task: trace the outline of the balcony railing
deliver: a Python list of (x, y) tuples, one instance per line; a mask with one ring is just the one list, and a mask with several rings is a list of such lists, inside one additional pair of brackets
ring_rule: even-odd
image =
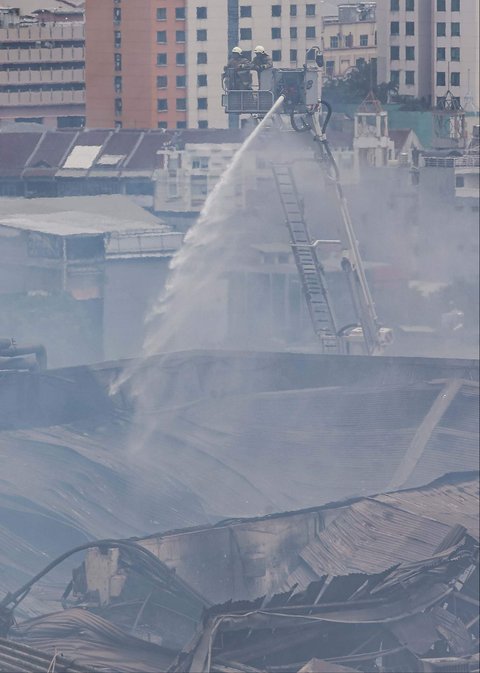
[(85, 94), (84, 90), (73, 90), (71, 91), (51, 91), (29, 92), (0, 93), (0, 105), (5, 106), (24, 106), (45, 105), (68, 104), (84, 104), (85, 100)]
[(85, 79), (85, 70), (82, 68), (66, 68), (64, 69), (48, 69), (40, 70), (36, 69), (22, 70), (0, 71), (0, 86), (13, 85), (51, 83), (83, 82)]
[(68, 46), (47, 48), (45, 47), (33, 47), (26, 49), (0, 49), (0, 64), (19, 63), (50, 62), (75, 61), (85, 61), (85, 49), (82, 47), (72, 47)]
[(66, 23), (57, 23), (45, 26), (36, 25), (4, 28), (0, 28), (0, 42), (5, 45), (9, 42), (23, 42), (47, 40), (80, 40), (84, 39), (84, 23), (78, 22)]
[(461, 157), (455, 158), (455, 167), (480, 167), (480, 155), (466, 155)]

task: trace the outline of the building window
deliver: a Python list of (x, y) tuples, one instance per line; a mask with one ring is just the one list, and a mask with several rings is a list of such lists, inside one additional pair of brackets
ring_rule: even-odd
[(185, 31), (181, 30), (180, 31), (176, 31), (176, 43), (184, 43), (186, 38), (186, 34)]
[(306, 7), (306, 16), (315, 16), (316, 14), (316, 5), (314, 4), (307, 4)]
[(203, 6), (201, 7), (197, 7), (196, 10), (196, 18), (199, 19), (207, 19), (207, 7)]
[(121, 21), (121, 8), (117, 7), (115, 7), (113, 11), (113, 17), (114, 23), (120, 23)]
[(368, 45), (368, 35), (360, 35), (360, 46), (363, 47), (367, 47)]
[(161, 75), (163, 76), (157, 76), (156, 80), (157, 82), (157, 89), (167, 88), (166, 87), (168, 86), (168, 80), (167, 76)]
[(180, 75), (176, 76), (176, 87), (179, 88), (185, 88), (186, 86), (186, 76), (184, 75)]
[(446, 84), (446, 79), (445, 72), (437, 72), (436, 75), (436, 85), (439, 86), (445, 86)]
[(406, 71), (405, 74), (405, 84), (408, 85), (414, 85), (415, 83), (415, 71)]
[(415, 59), (415, 47), (413, 46), (406, 46), (405, 51), (405, 57), (407, 61), (414, 61)]
[(399, 60), (400, 58), (400, 47), (398, 46), (391, 46), (390, 49), (390, 60), (392, 61)]
[(399, 11), (399, 0), (390, 0), (390, 10), (393, 11)]
[(327, 60), (326, 63), (326, 73), (327, 77), (333, 77), (335, 73), (335, 61), (333, 60)]
[(114, 56), (114, 65), (115, 71), (121, 71), (122, 67), (122, 58), (121, 54), (117, 53)]
[(209, 157), (205, 156), (200, 156), (192, 159), (192, 169), (208, 169), (209, 165)]
[(412, 36), (415, 35), (415, 24), (416, 23), (407, 21), (406, 24), (406, 33), (404, 33), (408, 36)]
[(437, 11), (446, 11), (446, 0), (436, 0), (436, 5)]
[(115, 31), (114, 34), (114, 48), (116, 49), (120, 49), (121, 47), (122, 40), (122, 36), (120, 31)]
[(176, 53), (176, 65), (179, 66), (184, 66), (186, 62), (186, 56), (184, 52), (178, 52), (180, 53)]
[(451, 50), (451, 61), (460, 61), (460, 48), (458, 47), (452, 47)]
[(451, 36), (459, 37), (460, 35), (460, 23), (458, 22), (452, 22), (451, 25)]
[(272, 53), (272, 60), (276, 62), (282, 61), (281, 60), (282, 56), (281, 55), (281, 50), (273, 50)]
[(297, 15), (297, 5), (295, 4), (291, 4), (290, 7), (290, 16), (292, 17), (296, 17)]
[(460, 11), (460, 0), (451, 0), (451, 11)]
[(280, 17), (281, 15), (281, 5), (277, 4), (271, 6), (271, 13), (272, 17)]
[(198, 87), (207, 86), (208, 82), (207, 76), (206, 74), (202, 74), (197, 76), (197, 85)]
[(444, 22), (437, 22), (436, 27), (436, 33), (437, 37), (445, 37), (446, 35), (446, 23)]
[(175, 19), (178, 20), (185, 20), (186, 16), (184, 7), (177, 7), (175, 10)]
[(114, 89), (116, 93), (121, 93), (122, 91), (122, 77), (120, 76), (115, 76), (114, 81)]
[(207, 64), (207, 53), (205, 52), (198, 52), (197, 55), (197, 64)]
[(191, 175), (191, 195), (192, 199), (201, 199), (208, 194), (208, 184), (206, 175)]
[(201, 30), (197, 30), (197, 41), (207, 41), (207, 30), (205, 29), (199, 29)]
[(271, 30), (271, 35), (272, 39), (281, 39), (281, 28), (277, 27), (273, 27)]
[(167, 18), (167, 12), (166, 8), (157, 8), (156, 13), (156, 17), (157, 21), (165, 21)]
[(290, 27), (290, 38), (293, 39), (297, 39), (297, 27)]
[(208, 107), (208, 99), (206, 98), (198, 98), (197, 101), (197, 109), (202, 110), (206, 110)]
[(306, 34), (306, 38), (311, 39), (316, 37), (316, 27), (314, 26), (307, 26), (305, 36)]
[(390, 23), (390, 35), (399, 35), (400, 33), (400, 25), (398, 21), (394, 21)]
[(167, 54), (165, 53), (161, 53), (157, 54), (157, 65), (159, 66), (163, 66), (167, 65)]
[(160, 44), (166, 44), (167, 42), (167, 32), (165, 31), (157, 31), (157, 43)]
[(445, 61), (446, 59), (446, 49), (443, 47), (437, 47), (436, 54), (436, 60), (439, 61)]
[(291, 49), (290, 52), (290, 62), (296, 62), (297, 60), (297, 50), (295, 49)]
[(390, 73), (390, 80), (393, 85), (397, 85), (398, 87), (400, 80), (400, 71), (396, 70), (391, 70)]
[(168, 110), (168, 100), (165, 98), (161, 99), (157, 99), (157, 111), (159, 112), (163, 112)]
[(176, 110), (179, 111), (185, 111), (186, 109), (186, 98), (177, 98), (176, 101)]
[(452, 72), (451, 75), (451, 85), (454, 86), (460, 86), (461, 79), (460, 76), (460, 72)]
[(240, 17), (243, 18), (248, 18), (252, 17), (252, 8), (251, 6), (243, 5), (245, 6), (240, 6)]
[(204, 129), (208, 128), (208, 121), (206, 120), (202, 120), (198, 121), (198, 128), (200, 129)]
[(462, 175), (457, 175), (455, 178), (455, 186), (458, 188), (463, 188), (464, 186), (464, 176)]
[(334, 49), (339, 47), (339, 40), (338, 36), (331, 36), (330, 39), (330, 48)]
[(176, 128), (179, 129), (183, 129), (187, 128), (187, 124), (186, 121), (177, 121), (176, 124)]
[(415, 9), (415, 0), (406, 0), (406, 11), (414, 11)]
[(252, 38), (252, 29), (250, 28), (240, 28), (240, 40), (251, 40)]
[(161, 121), (157, 123), (157, 128), (162, 129), (167, 129), (168, 126), (166, 121)]

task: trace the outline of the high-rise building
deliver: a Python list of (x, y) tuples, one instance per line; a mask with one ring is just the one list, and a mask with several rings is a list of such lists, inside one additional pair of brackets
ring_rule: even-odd
[(84, 33), (83, 11), (81, 7), (52, 1), (47, 9), (43, 9), (41, 3), (29, 2), (30, 13), (26, 14), (25, 3), (17, 1), (16, 5), (0, 7), (0, 125), (16, 121), (31, 121), (53, 127), (79, 127), (83, 125), (85, 116)]
[(424, 98), (433, 106), (438, 105), (448, 91), (465, 107), (469, 103), (478, 110), (479, 104), (479, 36), (478, 31), (480, 7), (478, 0), (384, 0), (377, 4), (378, 81), (391, 81), (396, 84), (400, 95)]
[(432, 0), (384, 0), (377, 5), (378, 78), (379, 82), (391, 82), (398, 86), (398, 94), (431, 100), (432, 88), (431, 56), (432, 52)]
[(472, 106), (478, 110), (480, 105), (479, 96), (480, 61), (479, 46), (480, 4), (478, 0), (433, 0), (432, 78), (432, 103), (437, 106), (448, 90), (457, 98), (465, 109), (469, 110)]
[(256, 44), (261, 44), (271, 55), (276, 66), (290, 67), (303, 65), (308, 49), (321, 43), (320, 2), (269, 0), (139, 0), (86, 0), (86, 42), (87, 122), (89, 126), (140, 128), (228, 127), (229, 121), (221, 106), (221, 74), (231, 49), (238, 44), (249, 56)]

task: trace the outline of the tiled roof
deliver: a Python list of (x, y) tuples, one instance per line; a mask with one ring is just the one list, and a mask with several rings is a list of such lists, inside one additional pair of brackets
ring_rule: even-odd
[(0, 133), (0, 176), (14, 177), (20, 175), (22, 170), (28, 164), (30, 158), (42, 137), (42, 133), (13, 133)]
[(171, 142), (182, 149), (187, 142), (191, 144), (210, 143), (241, 143), (245, 137), (244, 130), (212, 129), (190, 129), (174, 132), (135, 130), (88, 129), (80, 132), (66, 131), (30, 132), (31, 131), (0, 133), (0, 176), (22, 177), (54, 176), (59, 170), (61, 175), (71, 175), (74, 170), (77, 177), (98, 170), (101, 175), (107, 174), (111, 175), (120, 170), (127, 176), (129, 172), (151, 174), (157, 167), (157, 153)]
[(58, 167), (62, 162), (70, 146), (73, 142), (77, 133), (76, 131), (58, 133), (56, 132), (47, 132), (42, 136), (23, 173), (25, 177), (45, 175), (53, 175)]
[(396, 151), (400, 151), (404, 146), (407, 140), (410, 133), (411, 133), (411, 129), (389, 129), (389, 137), (393, 140)]
[(130, 171), (153, 171), (157, 166), (157, 152), (164, 148), (172, 138), (172, 134), (153, 131), (145, 134), (142, 138), (137, 148), (129, 160), (124, 164), (123, 168)]

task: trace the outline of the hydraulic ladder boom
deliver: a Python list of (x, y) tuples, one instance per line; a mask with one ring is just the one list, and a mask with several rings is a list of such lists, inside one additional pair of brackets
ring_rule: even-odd
[(317, 256), (315, 247), (312, 243), (299, 198), (291, 167), (277, 163), (273, 168), (273, 173), (285, 215), (287, 227), (289, 231), (291, 246), (314, 330), (321, 342), (324, 353), (336, 353), (340, 352), (336, 323), (328, 292), (323, 268)]

